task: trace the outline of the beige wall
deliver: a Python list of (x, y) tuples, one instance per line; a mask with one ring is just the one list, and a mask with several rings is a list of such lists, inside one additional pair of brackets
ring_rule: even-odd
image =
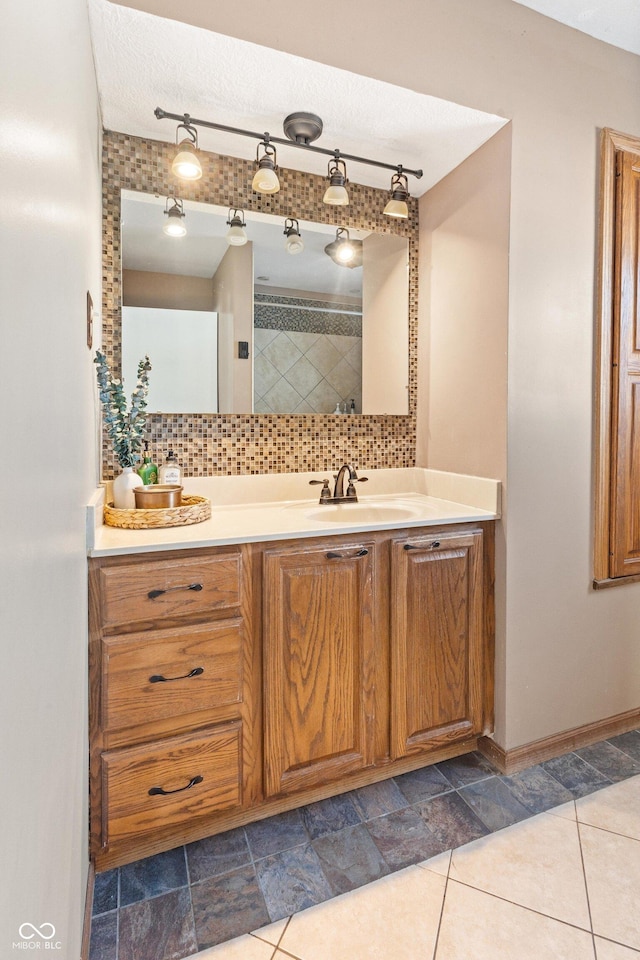
[[(506, 748), (640, 706), (640, 583), (594, 594), (590, 589), (592, 544), (592, 386), (598, 129), (606, 125), (634, 134), (640, 134), (640, 59), (558, 24), (510, 0), (397, 0), (392, 13), (384, 0), (354, 0), (340, 9), (340, 31), (335, 31), (323, 5), (279, 0), (277, 17), (265, 18), (259, 0), (246, 0), (239, 17), (237, 3), (182, 0), (179, 18), (225, 33), (507, 117), (512, 120), (508, 413), (509, 516), (507, 525), (505, 676), (498, 696), (502, 718), (497, 737)], [(138, 0), (130, 5), (174, 18), (179, 15), (172, 0)]]
[[(0, 66), (0, 164), (2, 296), (0, 382), (4, 468), (0, 472), (0, 636), (2, 640), (0, 843), (4, 873), (1, 884), (0, 957), (21, 956), (13, 947), (21, 923), (54, 924), (59, 960), (79, 958), (87, 868), (87, 633), (85, 505), (98, 480), (94, 402), (95, 369), (85, 336), (86, 293), (89, 289), (99, 311), (101, 273), (99, 117), (85, 0), (11, 4), (3, 17), (3, 51)], [(44, 941), (33, 940), (42, 950), (23, 951), (44, 956)]]
[(253, 245), (250, 241), (241, 246), (230, 246), (221, 261), (213, 278), (213, 308), (218, 314), (218, 391), (220, 412), (249, 411), (253, 410), (253, 368), (252, 359), (238, 359), (238, 341), (249, 341), (249, 358), (253, 357)]
[(122, 302), (124, 306), (132, 306), (171, 309), (185, 309), (201, 311), (213, 311), (213, 292), (211, 279), (173, 274), (167, 274), (148, 271), (123, 270), (122, 279)]

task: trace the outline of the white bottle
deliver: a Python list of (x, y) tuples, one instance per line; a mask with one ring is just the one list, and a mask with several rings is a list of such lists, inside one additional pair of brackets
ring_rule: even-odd
[(335, 411), (334, 409), (334, 414), (342, 414), (342, 411), (340, 402), (337, 402), (336, 407)]
[(159, 470), (159, 484), (181, 484), (181, 469), (179, 464), (174, 455), (173, 450), (170, 449), (166, 460), (161, 466)]

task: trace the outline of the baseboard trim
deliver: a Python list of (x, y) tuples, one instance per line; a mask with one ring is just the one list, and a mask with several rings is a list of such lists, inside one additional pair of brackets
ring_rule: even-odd
[(93, 902), (95, 881), (95, 869), (93, 863), (90, 863), (88, 869), (83, 927), (81, 947), (81, 960), (89, 960)]
[(608, 718), (565, 731), (510, 749), (505, 749), (488, 737), (480, 737), (477, 749), (499, 769), (502, 774), (508, 775), (542, 762), (594, 743), (632, 730), (640, 726), (640, 707)]

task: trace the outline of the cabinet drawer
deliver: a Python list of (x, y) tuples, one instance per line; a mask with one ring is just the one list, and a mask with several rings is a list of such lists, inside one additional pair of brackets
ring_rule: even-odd
[(241, 578), (241, 554), (227, 554), (216, 557), (181, 559), (100, 567), (100, 588), (104, 627), (143, 621), (151, 621), (185, 616), (238, 607), (240, 602)]
[(203, 731), (159, 742), (104, 754), (102, 760), (103, 792), (103, 845), (159, 829), (239, 805), (241, 801), (241, 723), (236, 721)]
[(102, 671), (102, 724), (104, 729), (114, 730), (192, 713), (209, 708), (236, 704), (241, 701), (243, 624), (239, 619), (202, 626), (107, 638), (103, 642)]

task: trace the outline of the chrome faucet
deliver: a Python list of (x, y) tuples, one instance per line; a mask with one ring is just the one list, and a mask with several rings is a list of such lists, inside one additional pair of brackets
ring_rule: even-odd
[[(357, 503), (357, 496), (354, 484), (356, 482), (365, 482), (369, 479), (365, 477), (358, 478), (355, 468), (350, 465), (345, 463), (340, 468), (336, 476), (334, 475), (335, 481), (334, 490), (332, 495), (329, 488), (329, 480), (312, 480), (308, 482), (312, 485), (319, 484), (323, 484), (322, 490), (320, 496), (320, 504)], [(348, 482), (346, 494), (344, 488), (344, 481), (348, 475)]]

